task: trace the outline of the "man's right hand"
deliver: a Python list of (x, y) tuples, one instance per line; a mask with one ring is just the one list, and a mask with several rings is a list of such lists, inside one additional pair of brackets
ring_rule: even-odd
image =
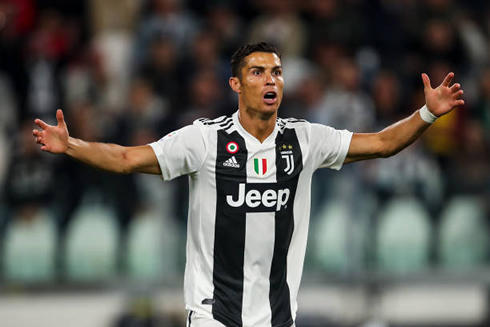
[(35, 119), (35, 123), (43, 130), (33, 130), (33, 134), (35, 137), (37, 143), (41, 145), (41, 150), (46, 151), (52, 153), (66, 153), (68, 146), (69, 134), (64, 118), (62, 110), (58, 109), (56, 113), (56, 117), (58, 122), (58, 126), (52, 126), (39, 119)]

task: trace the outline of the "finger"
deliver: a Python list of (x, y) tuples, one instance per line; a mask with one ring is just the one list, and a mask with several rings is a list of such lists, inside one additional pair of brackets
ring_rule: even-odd
[(450, 84), (454, 76), (454, 73), (452, 72), (448, 74), (445, 78), (442, 84), (444, 86), (448, 87)]
[(455, 104), (455, 106), (463, 106), (465, 103), (465, 101), (461, 99), (459, 100), (457, 100)]
[(45, 129), (49, 127), (50, 126), (43, 121), (39, 119), (35, 119), (35, 121), (34, 121), (38, 126), (44, 130)]
[(59, 125), (63, 125), (65, 124), (64, 120), (64, 116), (62, 110), (60, 109), (58, 109), (56, 113), (56, 117)]
[(40, 144), (42, 143), (42, 138), (41, 137), (37, 137), (36, 140), (37, 143)]
[(33, 130), (33, 135), (37, 137), (37, 136), (41, 136), (42, 134), (42, 132), (37, 130)]
[(462, 90), (460, 90), (455, 93), (454, 94), (454, 98), (458, 98), (462, 96), (464, 93), (464, 91)]
[(424, 73), (421, 76), (423, 81), (424, 87), (425, 90), (429, 90), (432, 89), (430, 82), (430, 79), (428, 75)]
[(451, 92), (455, 92), (461, 88), (459, 87), (461, 87), (459, 83), (456, 83), (450, 87)]
[(42, 145), (40, 149), (43, 151), (47, 151), (47, 147), (44, 145), (43, 147)]

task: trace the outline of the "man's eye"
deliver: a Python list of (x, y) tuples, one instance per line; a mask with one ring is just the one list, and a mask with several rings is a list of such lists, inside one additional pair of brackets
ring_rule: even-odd
[(277, 76), (283, 75), (282, 74), (282, 72), (278, 70), (273, 73)]
[(260, 75), (260, 71), (256, 70), (257, 71), (253, 71), (253, 75), (258, 75), (256, 76)]

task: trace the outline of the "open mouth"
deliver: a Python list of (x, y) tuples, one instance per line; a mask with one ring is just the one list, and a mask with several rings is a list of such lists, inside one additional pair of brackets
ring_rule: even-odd
[(274, 104), (277, 100), (277, 93), (272, 91), (268, 92), (266, 92), (263, 98), (264, 102), (268, 104)]

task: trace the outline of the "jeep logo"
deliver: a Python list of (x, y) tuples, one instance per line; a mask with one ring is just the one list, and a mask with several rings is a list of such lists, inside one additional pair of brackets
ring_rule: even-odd
[[(251, 189), (246, 192), (246, 184), (240, 182), (237, 199), (233, 199), (233, 195), (227, 195), (226, 198), (228, 205), (235, 208), (242, 207), (245, 203), (247, 207), (254, 209), (259, 209), (259, 205), (266, 210), (262, 211), (279, 211), (287, 206), (290, 194), (290, 190), (287, 188), (278, 190), (270, 189), (266, 189), (262, 192), (257, 189)], [(251, 210), (254, 211), (258, 210)]]

